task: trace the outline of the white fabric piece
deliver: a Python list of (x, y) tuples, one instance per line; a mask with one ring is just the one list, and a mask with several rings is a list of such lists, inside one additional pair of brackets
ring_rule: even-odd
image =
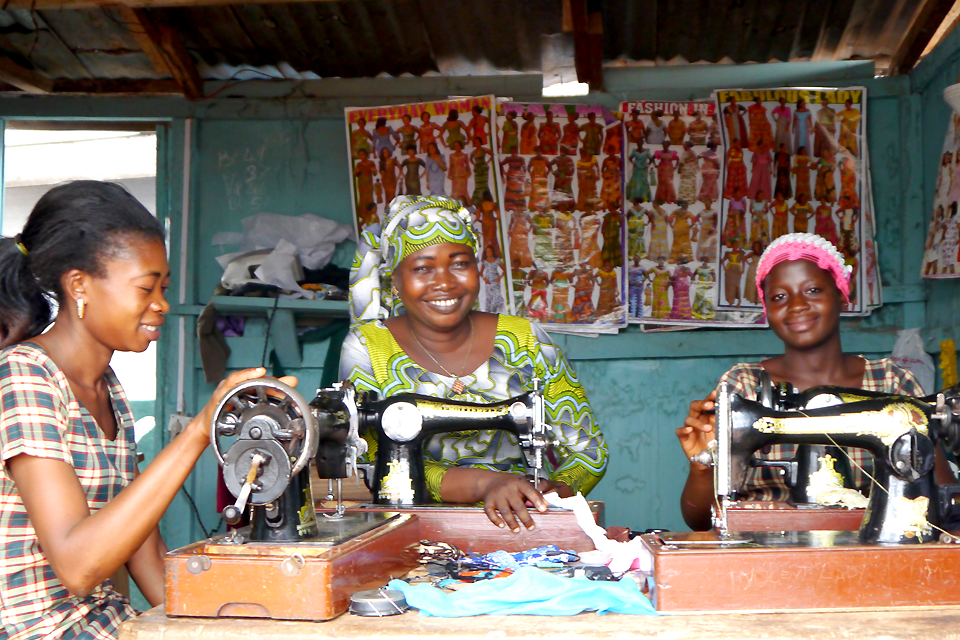
[(560, 498), (554, 491), (543, 496), (551, 506), (573, 511), (578, 524), (587, 536), (593, 541), (597, 551), (580, 553), (582, 561), (607, 565), (613, 573), (618, 574), (631, 569), (637, 569), (650, 573), (653, 568), (653, 557), (644, 546), (639, 536), (628, 542), (620, 542), (607, 538), (605, 529), (596, 524), (588, 503), (581, 493), (568, 498)]
[(298, 281), (303, 279), (303, 271), (297, 256), (298, 252), (297, 247), (291, 243), (281, 239), (274, 250), (266, 257), (253, 274), (265, 284), (278, 286), (283, 289), (298, 293), (301, 298), (314, 299), (316, 295), (312, 292), (299, 287)]

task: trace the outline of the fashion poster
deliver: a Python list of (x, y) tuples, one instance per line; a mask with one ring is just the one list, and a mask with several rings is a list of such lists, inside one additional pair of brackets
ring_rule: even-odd
[(355, 224), (358, 231), (381, 222), (388, 205), (397, 195), (445, 195), (459, 200), (475, 216), (474, 229), (481, 243), (480, 260), (481, 290), (479, 304), (481, 310), (495, 313), (507, 311), (510, 274), (505, 265), (500, 221), (501, 211), (498, 194), (498, 173), (495, 168), (496, 148), (492, 117), (495, 100), (492, 95), (470, 98), (378, 107), (345, 109)]
[(960, 278), (960, 213), (958, 213), (958, 201), (960, 201), (960, 117), (952, 111), (940, 160), (935, 194), (921, 270), (921, 275), (925, 278)]
[(623, 206), (623, 124), (617, 116), (600, 106), (504, 103), (498, 106), (497, 127), (503, 220), (514, 292), (511, 302), (512, 313), (550, 327), (596, 332), (625, 325), (625, 222)]
[(719, 236), (719, 185), (723, 155), (719, 126), (715, 117), (715, 104), (711, 102), (664, 102), (644, 101), (621, 103), (626, 139), (626, 204), (628, 299), (629, 322), (651, 325), (738, 325), (760, 321), (759, 314), (718, 311), (716, 307), (717, 291), (716, 265)]
[(766, 246), (779, 236), (795, 232), (817, 233), (833, 243), (853, 269), (851, 280), (851, 304), (844, 313), (860, 315), (869, 308), (863, 296), (865, 281), (865, 207), (869, 205), (866, 156), (864, 144), (866, 92), (862, 87), (820, 89), (783, 88), (754, 90), (720, 90), (715, 95), (726, 159), (721, 185), (720, 250), (716, 260), (720, 294), (718, 309), (762, 309), (754, 282), (759, 258)]

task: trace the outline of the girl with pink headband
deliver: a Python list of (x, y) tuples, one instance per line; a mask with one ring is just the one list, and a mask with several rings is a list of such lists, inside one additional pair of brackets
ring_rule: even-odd
[[(834, 245), (820, 236), (807, 233), (795, 233), (779, 237), (768, 246), (759, 259), (756, 282), (758, 296), (763, 304), (770, 327), (783, 343), (784, 353), (756, 363), (737, 363), (719, 381), (726, 384), (729, 391), (751, 400), (756, 399), (761, 373), (766, 372), (774, 382), (789, 382), (799, 391), (819, 386), (831, 385), (919, 397), (923, 392), (913, 375), (895, 365), (889, 358), (872, 360), (842, 352), (840, 336), (840, 313), (850, 301), (849, 277), (851, 271)], [(687, 525), (697, 531), (711, 528), (710, 509), (716, 498), (712, 469), (692, 462), (681, 498), (681, 510)], [(692, 401), (684, 425), (677, 430), (677, 436), (687, 459), (701, 451), (714, 436), (716, 390), (705, 399)], [(784, 501), (789, 495), (789, 489), (775, 468), (759, 467), (748, 470), (747, 489), (751, 500)], [(852, 485), (866, 494), (872, 473), (872, 457), (861, 449), (847, 448), (853, 471)], [(796, 446), (773, 445), (769, 452), (756, 454), (766, 460), (792, 459)], [(946, 467), (942, 452), (938, 452), (938, 471)]]

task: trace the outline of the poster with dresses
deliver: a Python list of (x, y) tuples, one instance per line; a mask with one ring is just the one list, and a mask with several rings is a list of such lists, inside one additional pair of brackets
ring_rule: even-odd
[(921, 276), (925, 278), (960, 278), (960, 213), (958, 213), (958, 201), (960, 201), (960, 116), (952, 111), (940, 160), (935, 194), (921, 268)]
[(759, 322), (762, 318), (755, 312), (720, 311), (716, 308), (717, 292), (716, 264), (719, 239), (719, 184), (724, 154), (713, 102), (667, 102), (642, 101), (621, 103), (626, 135), (626, 177), (625, 197), (627, 237), (628, 322), (647, 325), (738, 326)]
[(762, 309), (755, 284), (759, 256), (771, 241), (786, 233), (805, 232), (816, 233), (833, 242), (853, 270), (851, 282), (851, 304), (844, 313), (857, 316), (868, 312), (873, 301), (864, 296), (867, 261), (865, 257), (866, 239), (875, 264), (876, 253), (872, 235), (864, 232), (869, 225), (868, 165), (865, 145), (866, 115), (866, 90), (862, 87), (838, 88), (784, 88), (749, 90), (721, 90), (714, 93), (726, 158), (721, 183), (720, 248), (717, 263), (720, 309)]
[(513, 289), (510, 307), (514, 314), (543, 324), (545, 329), (594, 332), (613, 331), (625, 325), (625, 222), (623, 210), (623, 124), (619, 117), (599, 105), (523, 104), (506, 102), (498, 106), (497, 124), (503, 229), (506, 237)]
[(493, 133), (494, 96), (482, 96), (410, 104), (345, 109), (348, 147), (350, 152), (350, 175), (355, 224), (358, 232), (372, 225), (379, 225), (390, 202), (398, 195), (444, 195), (460, 200), (474, 215), (474, 229), (481, 243), (480, 264), (481, 286), (479, 305), (481, 310), (497, 313), (506, 311), (510, 289), (510, 274), (505, 265), (500, 219), (501, 213), (498, 178), (496, 167), (497, 141)]

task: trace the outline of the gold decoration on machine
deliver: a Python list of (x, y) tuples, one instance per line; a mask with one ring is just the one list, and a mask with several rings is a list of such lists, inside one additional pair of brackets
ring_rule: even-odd
[(873, 435), (888, 445), (912, 428), (926, 436), (928, 420), (924, 412), (908, 402), (897, 402), (886, 406), (878, 411), (868, 411), (832, 416), (821, 416), (811, 417), (801, 414), (796, 417), (761, 417), (753, 424), (753, 428), (763, 433), (802, 435), (832, 434)]
[(297, 524), (298, 533), (303, 534), (308, 533), (315, 525), (315, 509), (312, 491), (310, 484), (306, 483), (303, 491), (304, 495), (304, 504), (298, 512), (298, 526)]
[(843, 487), (843, 476), (835, 468), (835, 459), (829, 455), (817, 458), (821, 464), (820, 468), (809, 476), (808, 494), (812, 496), (816, 504), (825, 505), (838, 505), (848, 508), (864, 508), (868, 502), (867, 498), (854, 489)]
[(916, 536), (929, 535), (932, 529), (926, 517), (929, 506), (929, 497), (921, 496), (914, 499), (902, 497), (890, 498), (897, 501), (897, 505), (894, 510), (905, 537), (910, 538)]
[(507, 415), (510, 409), (509, 405), (494, 406), (474, 405), (455, 405), (442, 402), (434, 402), (417, 399), (417, 406), (418, 409), (425, 419), (437, 417), (459, 417), (466, 413), (475, 414), (480, 414), (492, 417)]
[(393, 460), (388, 462), (389, 472), (382, 480), (381, 487), (378, 493), (380, 499), (408, 504), (412, 504), (414, 499), (415, 494), (409, 472), (409, 467), (406, 461), (398, 460)]

